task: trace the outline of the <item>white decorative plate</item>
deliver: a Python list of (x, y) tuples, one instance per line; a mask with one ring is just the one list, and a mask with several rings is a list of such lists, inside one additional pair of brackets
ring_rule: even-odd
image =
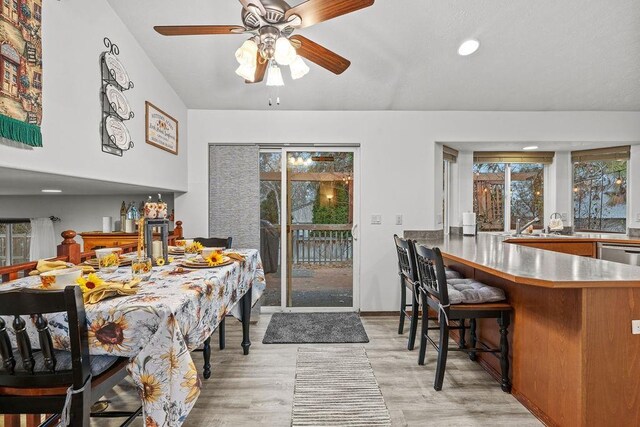
[(108, 101), (111, 105), (115, 112), (123, 119), (127, 120), (131, 118), (131, 109), (129, 104), (126, 98), (122, 92), (112, 84), (107, 84), (105, 91)]
[(104, 56), (105, 63), (109, 71), (112, 75), (116, 82), (125, 90), (130, 88), (130, 83), (131, 81), (127, 72), (122, 63), (118, 60), (116, 56), (109, 52), (106, 52)]
[(131, 141), (130, 134), (126, 126), (119, 120), (116, 117), (110, 116), (106, 118), (106, 129), (108, 136), (112, 138), (115, 145), (119, 148), (123, 150), (129, 149), (132, 143)]

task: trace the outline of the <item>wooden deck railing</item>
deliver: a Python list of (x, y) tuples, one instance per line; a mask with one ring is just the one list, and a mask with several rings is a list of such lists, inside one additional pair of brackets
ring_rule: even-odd
[(353, 237), (351, 233), (352, 226), (348, 224), (344, 225), (328, 224), (296, 224), (290, 226), (292, 237), (292, 255), (294, 264), (328, 264), (346, 262), (350, 262), (353, 257)]

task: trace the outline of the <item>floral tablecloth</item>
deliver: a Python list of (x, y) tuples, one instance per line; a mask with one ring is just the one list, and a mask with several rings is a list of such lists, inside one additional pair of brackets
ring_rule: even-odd
[[(154, 267), (151, 279), (142, 283), (136, 295), (120, 297), (85, 306), (91, 354), (130, 357), (129, 371), (139, 390), (143, 406), (146, 426), (179, 426), (184, 422), (200, 393), (201, 380), (190, 353), (207, 339), (227, 314), (240, 315), (238, 301), (252, 287), (252, 305), (260, 298), (266, 286), (261, 259), (258, 250), (233, 250), (244, 255), (247, 261), (213, 269), (176, 271), (176, 265)], [(68, 331), (66, 314), (56, 314), (48, 317), (55, 348), (69, 350)], [(31, 277), (4, 284), (2, 290), (14, 287), (35, 287), (39, 285), (39, 277)], [(130, 278), (130, 268), (124, 267), (104, 278), (125, 280)], [(38, 343), (36, 328), (28, 321), (32, 343)]]

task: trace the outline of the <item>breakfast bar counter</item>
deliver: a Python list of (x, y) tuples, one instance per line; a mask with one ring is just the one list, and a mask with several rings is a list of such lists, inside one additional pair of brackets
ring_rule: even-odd
[[(513, 395), (548, 426), (640, 426), (640, 335), (632, 335), (632, 320), (640, 318), (640, 268), (622, 264), (531, 247), (523, 244), (535, 239), (516, 239), (505, 236), (482, 234), (476, 237), (454, 236), (419, 242), (426, 245), (439, 247), (448, 266), (468, 277), (504, 289), (509, 303), (514, 307), (510, 330)], [(478, 321), (478, 336), (491, 346), (500, 343), (496, 321)], [(477, 358), (483, 367), (499, 379), (499, 361), (490, 355), (481, 353)]]
[[(512, 237), (490, 234), (481, 234), (475, 237), (451, 236), (441, 240), (425, 241), (423, 243), (438, 247), (447, 258), (517, 283), (528, 285), (554, 288), (625, 287), (640, 287), (640, 268), (628, 265), (592, 259), (587, 257), (542, 250), (528, 246), (532, 244), (558, 243), (573, 244), (594, 244), (600, 241), (608, 242), (613, 239), (599, 239), (591, 237), (560, 237), (556, 238)], [(639, 241), (620, 238), (614, 241), (620, 243), (640, 243)]]

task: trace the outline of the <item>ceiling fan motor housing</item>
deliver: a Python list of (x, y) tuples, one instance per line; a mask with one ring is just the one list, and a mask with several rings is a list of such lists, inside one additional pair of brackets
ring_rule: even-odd
[(291, 8), (284, 0), (262, 0), (261, 2), (266, 12), (260, 16), (259, 16), (254, 12), (261, 9), (256, 6), (253, 10), (242, 9), (242, 20), (246, 27), (252, 29), (260, 28), (261, 23), (261, 19), (271, 24), (276, 24), (284, 22), (285, 12)]

